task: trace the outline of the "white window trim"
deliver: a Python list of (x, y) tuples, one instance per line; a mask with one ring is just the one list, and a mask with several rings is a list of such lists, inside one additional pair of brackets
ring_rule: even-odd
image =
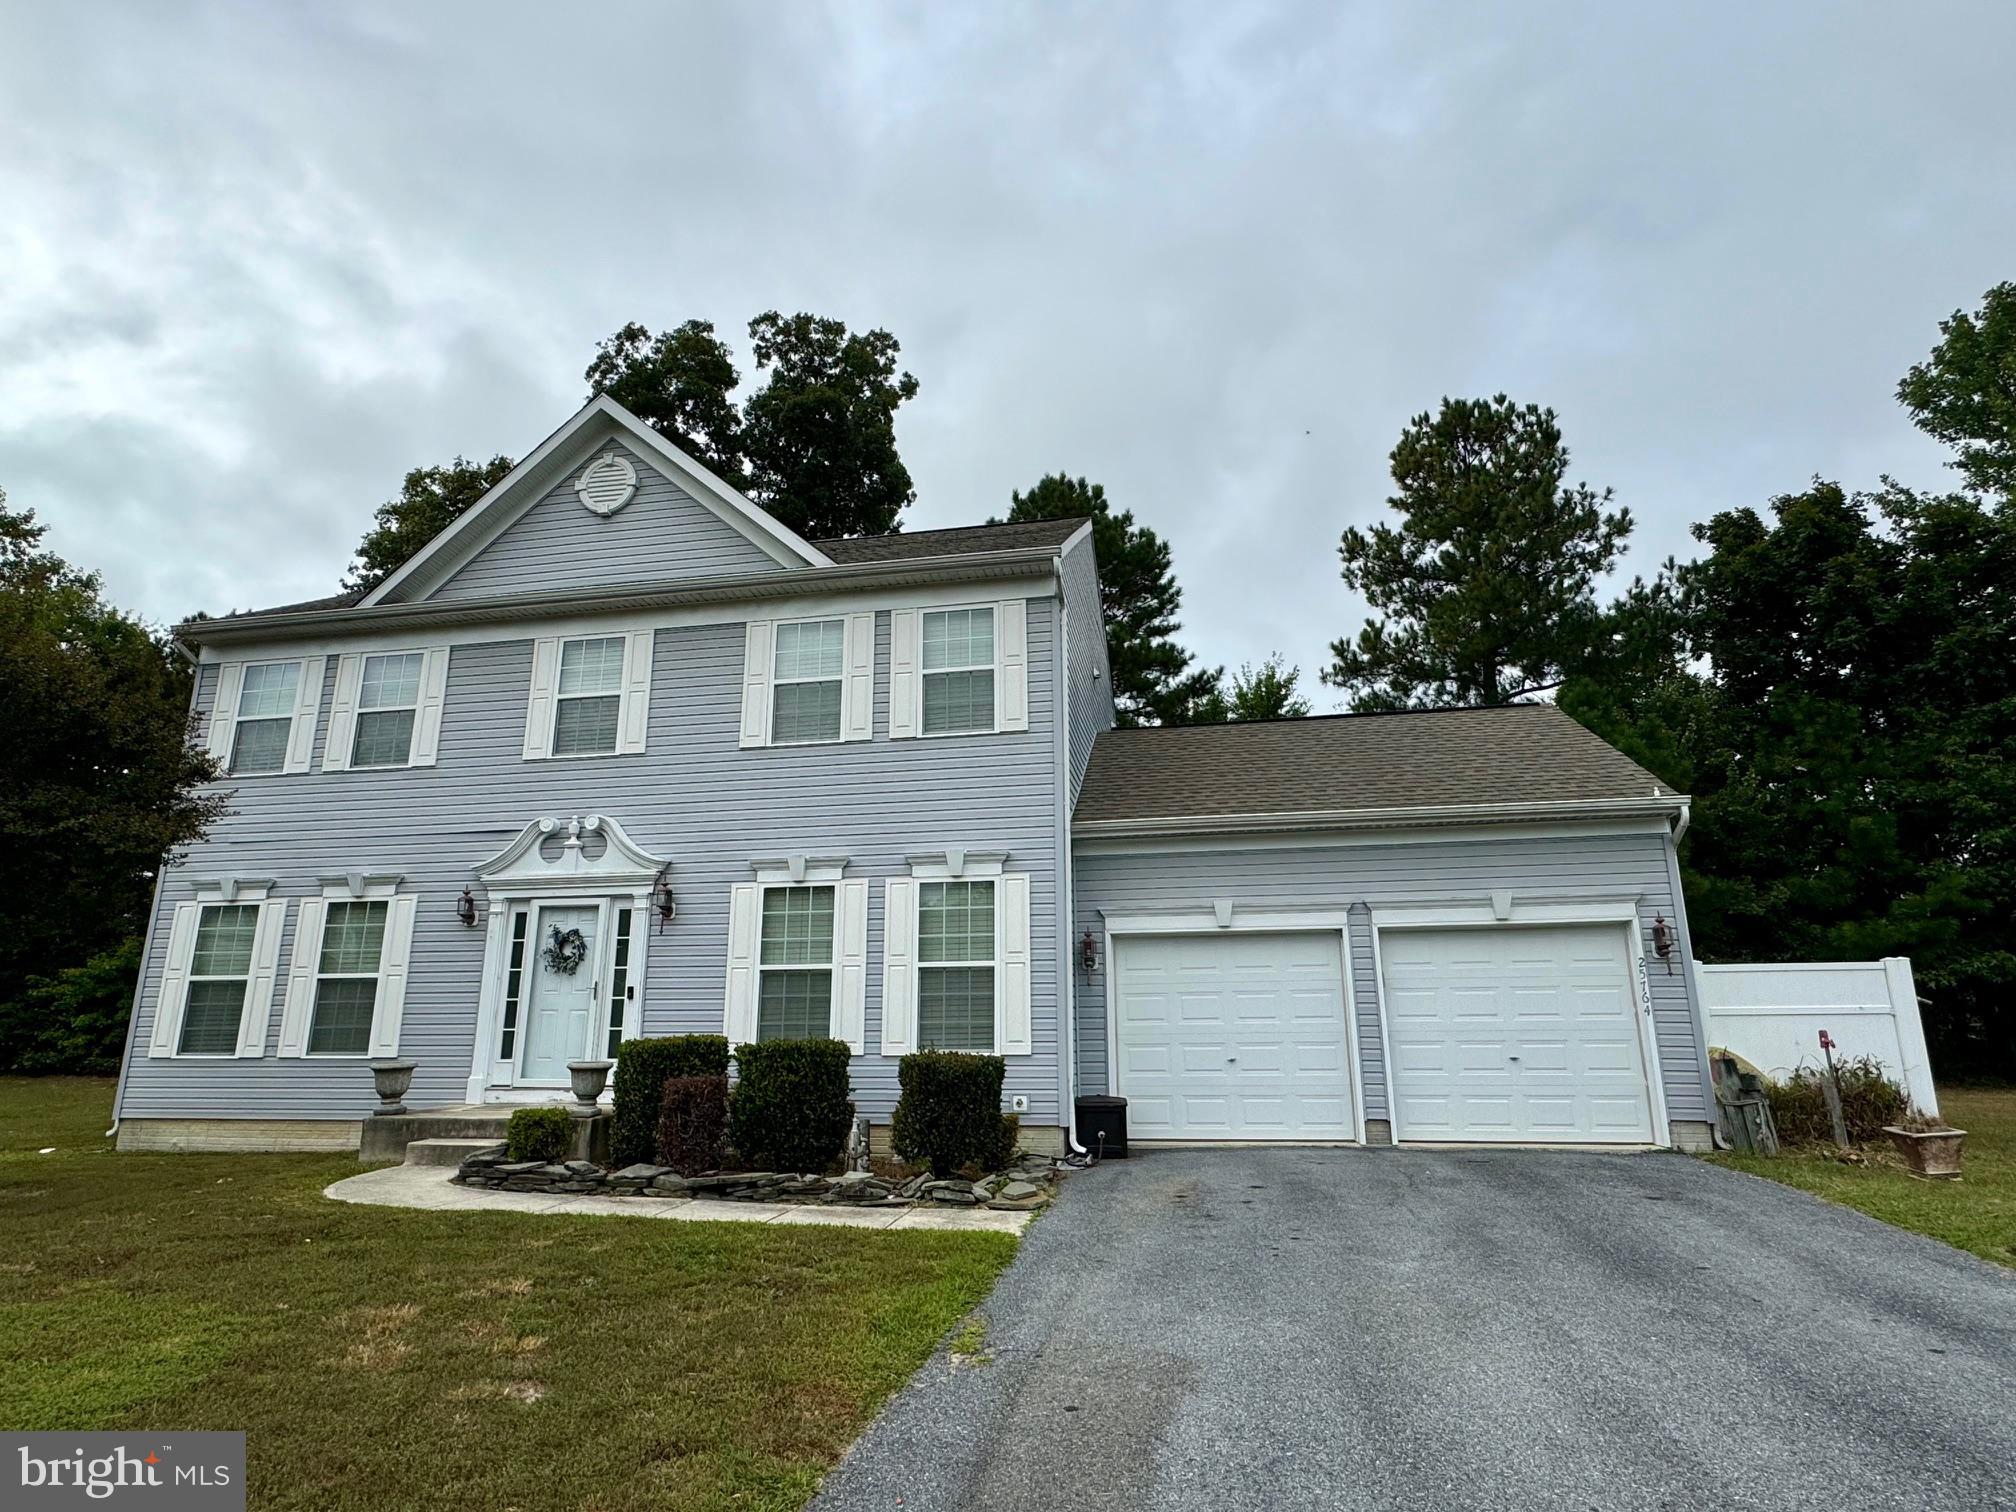
[[(221, 662), (206, 731), (206, 749), (223, 770), (222, 780), (235, 781), (309, 772), (327, 660), (322, 654), (302, 657), (257, 657)], [(244, 677), (247, 667), (287, 664), (297, 665), (296, 701), (290, 719), (289, 737), (280, 770), (272, 772), (236, 773), (229, 771), (237, 732)]]
[(865, 1054), (865, 1003), (868, 882), (844, 878), (847, 858), (794, 856), (751, 862), (757, 880), (731, 887), (729, 952), (724, 1007), (724, 1030), (732, 1045), (755, 1042), (759, 1026), (762, 973), (767, 970), (821, 969), (816, 966), (765, 966), (761, 960), (761, 921), (767, 893), (782, 888), (808, 886), (834, 887), (834, 936), (830, 961), (829, 1036), (846, 1042), (854, 1054)]
[[(322, 763), (322, 771), (383, 771), (436, 765), (451, 648), (421, 645), (345, 653), (339, 656)], [(421, 675), (413, 706), (414, 719), (407, 760), (403, 763), (381, 763), (361, 767), (353, 762), (356, 728), (360, 713), (385, 711), (360, 708), (364, 664), (368, 657), (418, 655), (422, 657)]]
[[(919, 973), (925, 968), (918, 955), (921, 897), (920, 884), (932, 881), (989, 880), (995, 882), (995, 1035), (991, 1053), (1008, 1057), (1033, 1054), (1031, 930), (1031, 874), (1006, 871), (1007, 851), (949, 849), (908, 856), (909, 875), (888, 877), (885, 888), (883, 987), (881, 1053), (886, 1057), (908, 1054), (919, 1048), (918, 1011)], [(933, 962), (933, 967), (963, 964)]]
[[(522, 756), (526, 760), (592, 760), (645, 753), (656, 629), (644, 628), (541, 637), (535, 640)], [(626, 643), (618, 696), (617, 742), (614, 750), (556, 754), (553, 745), (559, 710), (558, 680), (563, 646), (568, 643), (621, 638)], [(583, 696), (607, 697), (607, 693)]]
[[(323, 877), (321, 896), (302, 900), (289, 966), (278, 1053), (281, 1058), (339, 1061), (359, 1061), (397, 1056), (418, 900), (415, 894), (398, 892), (399, 874), (354, 872), (338, 877)], [(329, 974), (354, 979), (373, 976), (378, 984), (367, 1048), (361, 1052), (309, 1052), (317, 984), (323, 977), (319, 965), (329, 903), (343, 901), (385, 901), (388, 907), (377, 972)]]
[[(741, 748), (810, 747), (865, 741), (872, 739), (875, 617), (873, 610), (808, 614), (746, 622), (740, 741)], [(833, 739), (780, 741), (774, 740), (775, 645), (779, 627), (836, 622), (843, 624), (840, 734)], [(831, 681), (835, 678), (787, 679), (793, 682)]]
[[(155, 1015), (147, 1053), (149, 1058), (212, 1062), (237, 1058), (262, 1058), (270, 1025), (280, 943), (287, 911), (287, 900), (267, 897), (271, 882), (227, 879), (198, 885), (199, 897), (176, 905), (171, 917), (167, 958), (155, 1000)], [(198, 928), (204, 908), (248, 904), (258, 909), (236, 1047), (232, 1052), (183, 1052), (179, 1049)]]
[[(1014, 598), (985, 603), (945, 602), (891, 611), (891, 739), (952, 739), (1028, 730), (1027, 599)], [(923, 729), (924, 671), (922, 664), (922, 619), (927, 614), (990, 607), (994, 613), (994, 723), (988, 727), (926, 734)], [(936, 672), (985, 669), (980, 663), (971, 667), (932, 669)]]

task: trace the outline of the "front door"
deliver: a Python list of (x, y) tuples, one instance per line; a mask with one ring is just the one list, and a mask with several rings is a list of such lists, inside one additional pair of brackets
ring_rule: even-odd
[[(537, 929), (519, 1081), (526, 1084), (565, 1085), (568, 1079), (566, 1062), (586, 1058), (597, 1004), (598, 929), (601, 909), (592, 906), (548, 906), (537, 909)], [(569, 972), (561, 955), (578, 956), (579, 964)], [(568, 937), (578, 930), (579, 945)]]

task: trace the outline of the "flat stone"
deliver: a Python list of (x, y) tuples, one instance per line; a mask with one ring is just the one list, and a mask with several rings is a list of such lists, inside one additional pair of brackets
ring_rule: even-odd
[(508, 1177), (544, 1169), (544, 1162), (532, 1162), (502, 1163), (493, 1168), (496, 1174)]
[(1042, 1189), (1033, 1183), (1023, 1180), (1015, 1180), (1007, 1183), (999, 1191), (997, 1195), (1004, 1200), (1019, 1201), (1040, 1195)]
[(538, 1173), (555, 1180), (566, 1179), (574, 1174), (566, 1163), (552, 1163), (538, 1167)]
[(594, 1177), (599, 1180), (604, 1174), (602, 1167), (591, 1161), (571, 1160), (564, 1163), (566, 1171), (578, 1177)]
[(642, 1183), (649, 1182), (666, 1173), (667, 1168), (652, 1164), (639, 1163), (628, 1166), (613, 1173), (613, 1180), (621, 1182), (633, 1182)]
[(930, 1200), (936, 1202), (957, 1205), (976, 1205), (979, 1200), (971, 1190), (952, 1190), (948, 1189), (928, 1193)]
[(668, 1172), (653, 1178), (649, 1185), (650, 1190), (662, 1195), (676, 1194), (683, 1195), (690, 1191), (691, 1184), (687, 1179), (674, 1173)]
[(897, 1190), (901, 1196), (908, 1198), (917, 1196), (923, 1189), (929, 1179), (928, 1175), (920, 1173), (908, 1179)]
[(1032, 1211), (1046, 1205), (1047, 1198), (1039, 1196), (1034, 1198), (1013, 1200), (998, 1197), (985, 1204), (988, 1209), (996, 1211), (1021, 1212)]

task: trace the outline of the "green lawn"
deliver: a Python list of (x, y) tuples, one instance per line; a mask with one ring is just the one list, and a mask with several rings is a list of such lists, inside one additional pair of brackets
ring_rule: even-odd
[(1711, 1156), (1716, 1163), (1795, 1186), (2005, 1265), (2016, 1266), (2016, 1090), (1939, 1090), (1941, 1114), (1950, 1123), (1967, 1131), (1961, 1181), (1930, 1181), (1910, 1177), (1887, 1151), (1872, 1152), (1869, 1164), (1845, 1165), (1827, 1153), (1794, 1153), (1771, 1159), (1732, 1155)]
[(878, 1407), (989, 1288), (1015, 1247), (1007, 1236), (409, 1211), (333, 1204), (320, 1188), (359, 1169), (352, 1157), (114, 1155), (107, 1142), (110, 1082), (0, 1078), (0, 1427), (247, 1430), (252, 1504), (260, 1507), (506, 1509), (797, 1508)]

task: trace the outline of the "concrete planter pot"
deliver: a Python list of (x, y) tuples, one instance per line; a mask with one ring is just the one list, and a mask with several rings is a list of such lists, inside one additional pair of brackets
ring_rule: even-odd
[(376, 1091), (382, 1105), (374, 1110), (374, 1116), (390, 1116), (401, 1115), (407, 1112), (403, 1099), (411, 1085), (417, 1062), (410, 1060), (378, 1060), (369, 1063)]
[(1958, 1179), (1961, 1174), (1962, 1143), (1966, 1131), (1955, 1129), (1915, 1131), (1896, 1126), (1885, 1126), (1884, 1131), (1907, 1164), (1912, 1174), (1927, 1179)]
[(567, 1062), (572, 1091), (576, 1101), (569, 1111), (578, 1118), (593, 1118), (600, 1112), (599, 1099), (607, 1084), (609, 1074), (615, 1063), (611, 1059)]

